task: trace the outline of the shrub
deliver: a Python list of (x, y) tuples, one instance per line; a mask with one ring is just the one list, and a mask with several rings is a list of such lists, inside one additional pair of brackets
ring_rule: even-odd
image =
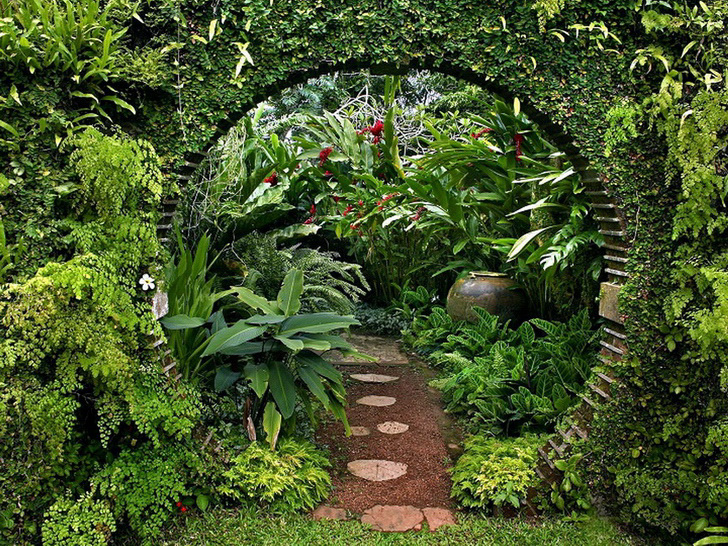
[(272, 513), (284, 513), (304, 509), (311, 509), (327, 496), (332, 481), (325, 468), (332, 466), (327, 458), (310, 443), (292, 439), (284, 439), (279, 442), (276, 452), (266, 446), (254, 442), (241, 454), (232, 459), (232, 467), (224, 473), (225, 483), (220, 489), (222, 493), (238, 500), (254, 503), (263, 502)]
[(528, 435), (517, 438), (494, 438), (480, 435), (471, 437), (466, 443), (465, 450), (452, 471), (452, 496), (465, 507), (484, 509), (508, 504), (517, 509), (524, 505), (527, 499), (528, 489), (539, 482), (534, 470), (538, 456), (537, 449), (547, 441), (545, 436)]

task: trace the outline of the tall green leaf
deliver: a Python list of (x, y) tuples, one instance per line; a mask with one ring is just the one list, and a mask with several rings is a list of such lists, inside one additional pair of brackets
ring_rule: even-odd
[(282, 420), (281, 414), (277, 410), (273, 402), (268, 402), (265, 408), (263, 418), (263, 428), (266, 433), (266, 439), (270, 446), (271, 450), (274, 450), (276, 445), (281, 428)]
[(296, 397), (295, 379), (286, 365), (281, 362), (274, 361), (269, 364), (269, 387), (278, 408), (285, 419), (291, 418), (295, 409)]
[(284, 279), (280, 290), (277, 296), (277, 302), (283, 314), (288, 317), (297, 313), (301, 307), (300, 297), (303, 291), (303, 272), (297, 269), (293, 269), (287, 273)]

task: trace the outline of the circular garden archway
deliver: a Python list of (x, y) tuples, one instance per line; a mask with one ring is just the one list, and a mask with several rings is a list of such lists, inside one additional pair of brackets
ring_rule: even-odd
[[(677, 496), (685, 509), (692, 510), (702, 502), (725, 511), (725, 504), (708, 498), (709, 480), (694, 477), (726, 466), (712, 449), (702, 448), (697, 458), (691, 454), (693, 431), (720, 420), (722, 404), (717, 381), (719, 366), (716, 353), (694, 357), (702, 366), (697, 374), (669, 345), (679, 331), (659, 328), (666, 323), (663, 299), (693, 282), (671, 275), (673, 262), (688, 259), (679, 251), (682, 241), (672, 237), (674, 208), (679, 201), (679, 188), (666, 174), (664, 139), (647, 125), (632, 135), (626, 106), (639, 103), (652, 92), (651, 80), (631, 78), (630, 64), (645, 35), (635, 31), (635, 14), (631, 2), (604, 5), (597, 1), (566, 6), (556, 15), (541, 4), (506, 2), (489, 5), (462, 0), (346, 0), (330, 7), (316, 0), (252, 1), (228, 0), (211, 5), (196, 1), (150, 6), (131, 24), (130, 47), (152, 47), (168, 62), (165, 85), (150, 87), (129, 71), (115, 75), (112, 103), (120, 107), (101, 122), (108, 130), (117, 127), (151, 143), (162, 162), (162, 170), (184, 186), (204, 159), (207, 150), (255, 104), (275, 92), (313, 76), (344, 68), (366, 68), (382, 72), (400, 72), (420, 67), (462, 78), (508, 98), (518, 97), (527, 113), (568, 157), (586, 185), (606, 243), (600, 313), (609, 321), (602, 344), (604, 357), (627, 383), (609, 415), (598, 416), (594, 429), (605, 481), (634, 479), (638, 486), (615, 495), (624, 507), (652, 506), (642, 520), (674, 527), (676, 518), (659, 516), (661, 507), (674, 505)], [(25, 64), (14, 63), (0, 81), (8, 101), (1, 128), (19, 136), (22, 130), (31, 144), (3, 145), (9, 173), (18, 172), (43, 143), (42, 155), (55, 182), (74, 177), (66, 152), (46, 152), (55, 135), (37, 112), (63, 108), (70, 124), (95, 100), (76, 73), (55, 65), (38, 75), (26, 57)], [(176, 197), (165, 196), (158, 237), (168, 238)], [(17, 352), (17, 339), (3, 345), (7, 362), (30, 357)], [(23, 339), (22, 326), (7, 312), (8, 338)], [(693, 313), (710, 312), (715, 299), (708, 295)], [(682, 472), (690, 473), (691, 487), (674, 487)], [(588, 25), (594, 11), (602, 15), (600, 24)], [(53, 91), (38, 99), (38, 83)], [(76, 82), (72, 94), (59, 91), (69, 82)], [(56, 289), (72, 291), (72, 284), (58, 281)], [(630, 356), (619, 365), (629, 343)]]

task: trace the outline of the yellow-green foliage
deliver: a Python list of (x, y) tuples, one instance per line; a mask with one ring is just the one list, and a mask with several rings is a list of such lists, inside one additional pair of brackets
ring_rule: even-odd
[(465, 451), (456, 464), (452, 472), (452, 496), (464, 506), (475, 508), (488, 508), (509, 504), (519, 509), (525, 502), (528, 488), (537, 484), (537, 479), (534, 469), (538, 456), (537, 449), (545, 443), (546, 436), (527, 435), (515, 438), (496, 438), (477, 435), (472, 437), (466, 442)]
[(105, 546), (116, 528), (116, 524), (110, 508), (110, 503), (106, 500), (98, 500), (91, 491), (76, 499), (62, 497), (51, 506), (47, 513), (47, 518), (42, 525), (43, 546)]
[(331, 465), (325, 456), (309, 442), (292, 439), (282, 439), (274, 452), (265, 444), (253, 443), (241, 454), (232, 459), (232, 467), (224, 473), (225, 484), (220, 488), (220, 492), (235, 499), (256, 503), (262, 503), (275, 513), (281, 513), (314, 508), (329, 492), (331, 481), (326, 468)]

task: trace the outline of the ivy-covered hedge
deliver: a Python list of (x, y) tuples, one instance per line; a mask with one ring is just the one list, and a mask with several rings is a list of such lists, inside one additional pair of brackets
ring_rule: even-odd
[[(726, 91), (722, 80), (726, 67), (726, 0), (716, 0), (692, 7), (644, 6), (628, 1), (537, 2), (448, 0), (344, 0), (326, 5), (317, 0), (155, 0), (137, 5), (126, 0), (102, 1), (74, 1), (71, 17), (52, 2), (15, 2), (0, 4), (0, 213), (7, 238), (0, 250), (2, 297), (0, 301), (0, 428), (6, 441), (1, 446), (0, 524), (19, 541), (37, 537), (40, 515), (57, 500), (53, 513), (74, 516), (64, 491), (82, 496), (95, 469), (83, 463), (115, 458), (97, 454), (116, 433), (117, 449), (133, 450), (137, 437), (164, 445), (190, 438), (196, 412), (194, 397), (180, 397), (159, 381), (159, 365), (145, 349), (148, 332), (157, 330), (136, 279), (162, 261), (162, 253), (153, 226), (160, 197), (172, 189), (168, 176), (184, 164), (185, 154), (201, 152), (255, 102), (276, 89), (338, 67), (424, 67), (466, 77), (507, 97), (519, 97), (527, 112), (559, 140), (568, 132), (575, 150), (592, 163), (625, 214), (633, 243), (629, 265), (631, 277), (622, 297), (631, 354), (614, 368), (623, 381), (612, 407), (597, 415), (590, 445), (594, 467), (620, 510), (632, 522), (682, 530), (700, 515), (728, 518), (726, 407), (721, 373), (728, 335), (728, 254), (726, 246)], [(107, 507), (87, 495), (84, 500), (103, 528), (111, 528)]]

